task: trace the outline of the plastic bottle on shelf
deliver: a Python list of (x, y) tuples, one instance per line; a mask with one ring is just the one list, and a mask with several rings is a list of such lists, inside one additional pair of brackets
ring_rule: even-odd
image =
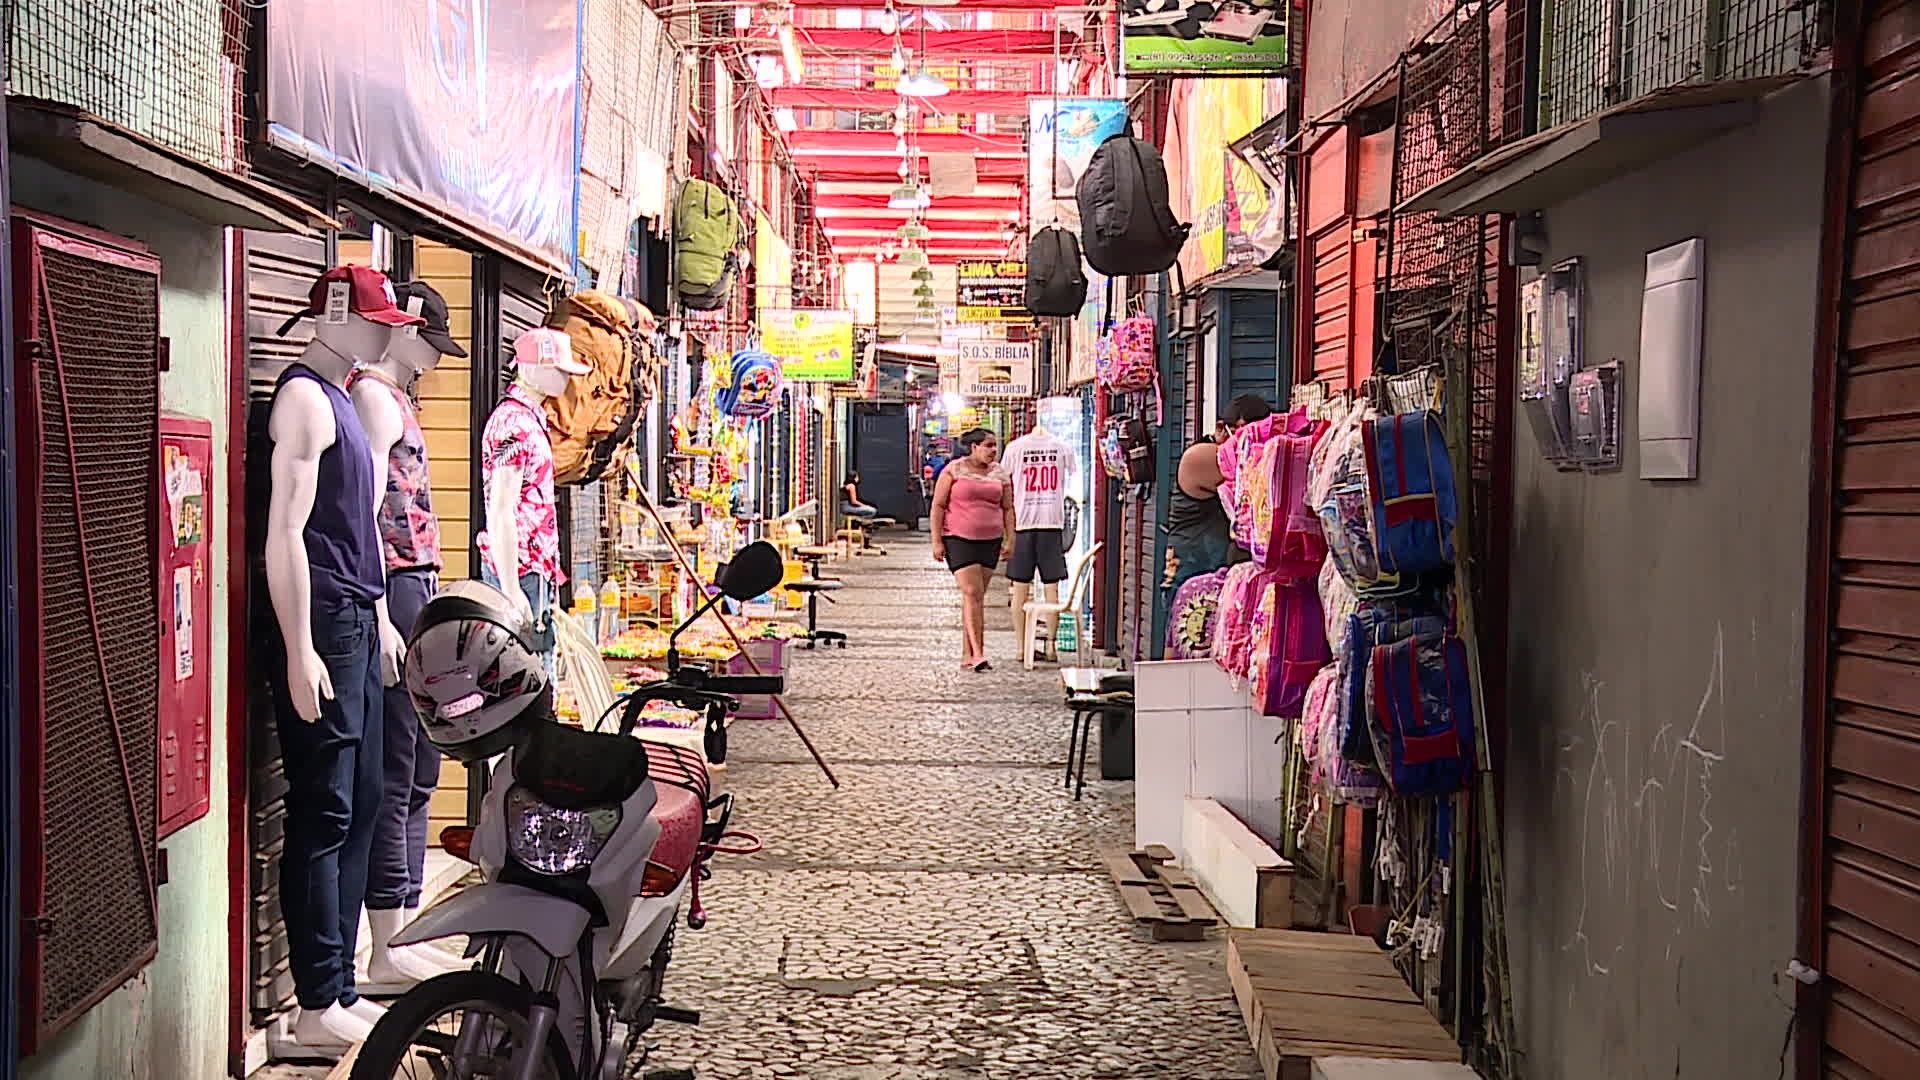
[(597, 610), (597, 595), (590, 580), (583, 577), (575, 584), (575, 599), (571, 613), (579, 619), (590, 638), (597, 644), (601, 643)]
[(600, 629), (602, 644), (610, 643), (625, 631), (626, 623), (623, 617), (621, 592), (617, 579), (609, 577), (604, 584), (599, 597)]

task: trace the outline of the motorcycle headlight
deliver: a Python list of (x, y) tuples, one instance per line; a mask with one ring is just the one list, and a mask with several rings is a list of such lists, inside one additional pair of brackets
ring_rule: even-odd
[(516, 785), (507, 795), (508, 839), (510, 854), (529, 869), (552, 875), (568, 874), (588, 866), (606, 844), (621, 821), (621, 812), (617, 806), (588, 810), (566, 810), (544, 803), (525, 788)]

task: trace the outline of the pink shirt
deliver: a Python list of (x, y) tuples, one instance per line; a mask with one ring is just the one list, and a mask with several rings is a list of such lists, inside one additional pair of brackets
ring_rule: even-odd
[(949, 492), (948, 504), (943, 520), (943, 531), (945, 535), (968, 540), (992, 540), (1004, 537), (1005, 506), (1004, 501), (1006, 479), (996, 468), (988, 478), (968, 477), (955, 473)]
[[(567, 581), (561, 565), (554, 492), (554, 463), (544, 410), (516, 383), (490, 416), (483, 432), (481, 454), (484, 484), (490, 488), (495, 470), (503, 466), (521, 471), (521, 489), (515, 506), (518, 575), (537, 574), (556, 586)], [(477, 541), (483, 557), (489, 557), (491, 536), (483, 530)]]

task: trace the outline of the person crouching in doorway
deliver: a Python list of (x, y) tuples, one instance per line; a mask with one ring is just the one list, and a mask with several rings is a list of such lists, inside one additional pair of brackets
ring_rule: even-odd
[(998, 442), (990, 431), (977, 427), (960, 437), (961, 453), (941, 472), (935, 488), (931, 513), (934, 558), (945, 563), (953, 574), (960, 591), (963, 640), (962, 668), (983, 672), (991, 670), (985, 649), (984, 604), (987, 587), (1000, 559), (1011, 555), (1015, 528), (1013, 491), (1010, 477), (997, 464)]

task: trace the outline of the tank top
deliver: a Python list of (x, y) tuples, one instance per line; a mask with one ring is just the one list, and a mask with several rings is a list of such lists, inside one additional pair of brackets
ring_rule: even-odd
[(371, 603), (385, 594), (385, 573), (375, 524), (372, 458), (366, 433), (346, 393), (305, 365), (296, 363), (288, 367), (275, 385), (275, 404), (281, 389), (294, 379), (309, 379), (319, 385), (332, 408), (335, 430), (335, 441), (320, 454), (315, 500), (302, 532), (310, 569), (312, 610), (320, 611), (357, 603)]
[(348, 381), (349, 392), (361, 381), (379, 386), (392, 396), (402, 418), (402, 433), (389, 452), (386, 476), (386, 491), (377, 508), (376, 518), (387, 568), (392, 571), (427, 569), (438, 570), (442, 567), (437, 517), (432, 508), (430, 476), (425, 444), (414, 404), (403, 390), (381, 371), (362, 367)]
[(989, 478), (968, 477), (956, 473), (949, 492), (948, 506), (943, 521), (943, 531), (946, 535), (968, 540), (985, 540), (1000, 539), (1004, 534), (1005, 511), (1003, 482), (997, 474)]
[(1167, 530), (1170, 537), (1186, 541), (1192, 541), (1213, 537), (1225, 540), (1230, 536), (1229, 522), (1220, 499), (1216, 496), (1200, 498), (1187, 494), (1176, 482), (1170, 495), (1167, 522)]

